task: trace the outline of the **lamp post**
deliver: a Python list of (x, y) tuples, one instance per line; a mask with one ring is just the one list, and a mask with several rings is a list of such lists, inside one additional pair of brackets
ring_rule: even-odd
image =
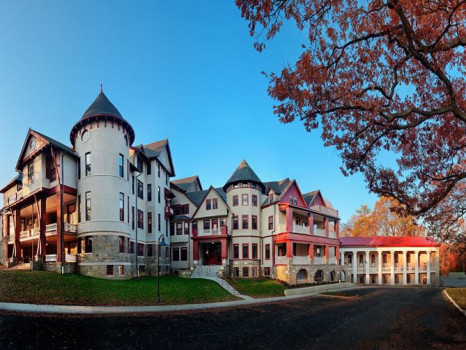
[(157, 304), (160, 304), (161, 303), (160, 294), (160, 255), (161, 253), (160, 246), (167, 246), (167, 244), (165, 241), (164, 236), (160, 236), (159, 241), (158, 239), (157, 256), (157, 301), (156, 299)]

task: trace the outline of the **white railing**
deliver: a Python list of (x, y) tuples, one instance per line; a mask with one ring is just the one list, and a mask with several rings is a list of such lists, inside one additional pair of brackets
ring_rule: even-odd
[(9, 196), (8, 196), (7, 200), (7, 204), (11, 204), (17, 201), (18, 200), (23, 198), (23, 194), (22, 191), (18, 191), (14, 193), (13, 193)]
[(314, 235), (317, 236), (325, 237), (325, 231), (324, 229), (316, 228), (314, 230)]
[(57, 223), (53, 223), (53, 224), (46, 225), (46, 232), (58, 231), (57, 230)]
[(306, 265), (310, 264), (310, 261), (308, 256), (294, 256), (293, 259), (293, 264), (296, 265)]
[(55, 254), (48, 254), (50, 255), (46, 255), (45, 261), (48, 262), (56, 262), (57, 258), (57, 255)]
[(324, 206), (319, 205), (315, 205), (315, 206), (310, 207), (310, 209), (317, 211), (324, 214), (330, 215), (336, 217), (338, 217), (338, 211)]
[[(198, 235), (202, 236), (205, 235), (221, 235), (222, 233), (222, 227), (214, 227), (216, 228), (205, 229), (201, 229), (198, 231)], [(227, 234), (229, 234), (228, 230), (227, 229)]]
[(22, 238), (29, 237), (30, 235), (30, 234), (29, 230), (25, 230), (27, 231), (21, 231), (20, 234), (20, 238)]
[(336, 264), (336, 257), (329, 257), (328, 260), (328, 264)]
[(65, 254), (65, 261), (68, 262), (77, 262), (77, 255), (75, 254)]
[(329, 238), (336, 238), (336, 232), (330, 231), (329, 232)]
[(23, 231), (20, 232), (20, 238), (26, 238), (35, 236), (39, 235), (39, 228), (34, 228), (32, 229), (31, 229)]
[(287, 264), (287, 260), (286, 256), (275, 256), (275, 264)]
[(68, 223), (65, 223), (64, 228), (65, 228), (65, 232), (76, 233), (77, 231), (77, 225)]
[(314, 257), (313, 259), (313, 263), (316, 265), (320, 264), (324, 264), (324, 257)]
[(310, 234), (310, 230), (308, 226), (300, 225), (293, 225), (293, 232), (297, 233), (306, 234)]

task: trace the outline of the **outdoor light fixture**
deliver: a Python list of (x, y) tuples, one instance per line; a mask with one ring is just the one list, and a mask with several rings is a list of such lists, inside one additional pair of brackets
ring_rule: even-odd
[(157, 301), (156, 299), (157, 304), (161, 304), (160, 291), (160, 257), (161, 251), (160, 246), (167, 246), (167, 244), (165, 241), (164, 236), (160, 236), (159, 241), (158, 239), (157, 256)]

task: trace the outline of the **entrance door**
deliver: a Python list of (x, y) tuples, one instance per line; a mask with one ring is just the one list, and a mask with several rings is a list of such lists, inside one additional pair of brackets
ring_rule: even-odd
[(201, 245), (201, 249), (203, 265), (221, 265), (221, 244), (220, 242), (217, 242), (213, 243), (205, 243)]

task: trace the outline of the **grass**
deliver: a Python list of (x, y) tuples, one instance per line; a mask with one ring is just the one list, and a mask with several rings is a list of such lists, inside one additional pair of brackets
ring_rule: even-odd
[(447, 288), (446, 291), (455, 302), (464, 310), (466, 310), (466, 288)]
[[(0, 302), (32, 303), (37, 304), (84, 305), (112, 305), (116, 306), (133, 305), (155, 305), (157, 296), (157, 278), (149, 277), (120, 281), (99, 279), (76, 274), (59, 275), (55, 273), (39, 271), (1, 271), (0, 276)], [(201, 279), (188, 279), (175, 276), (163, 276), (160, 280), (160, 293), (163, 304), (185, 304), (213, 302), (235, 300), (235, 298), (215, 282)]]
[(242, 294), (248, 295), (252, 297), (264, 297), (283, 296), (285, 288), (281, 283), (275, 280), (269, 279), (235, 279), (231, 281), (234, 288), (236, 289)]

